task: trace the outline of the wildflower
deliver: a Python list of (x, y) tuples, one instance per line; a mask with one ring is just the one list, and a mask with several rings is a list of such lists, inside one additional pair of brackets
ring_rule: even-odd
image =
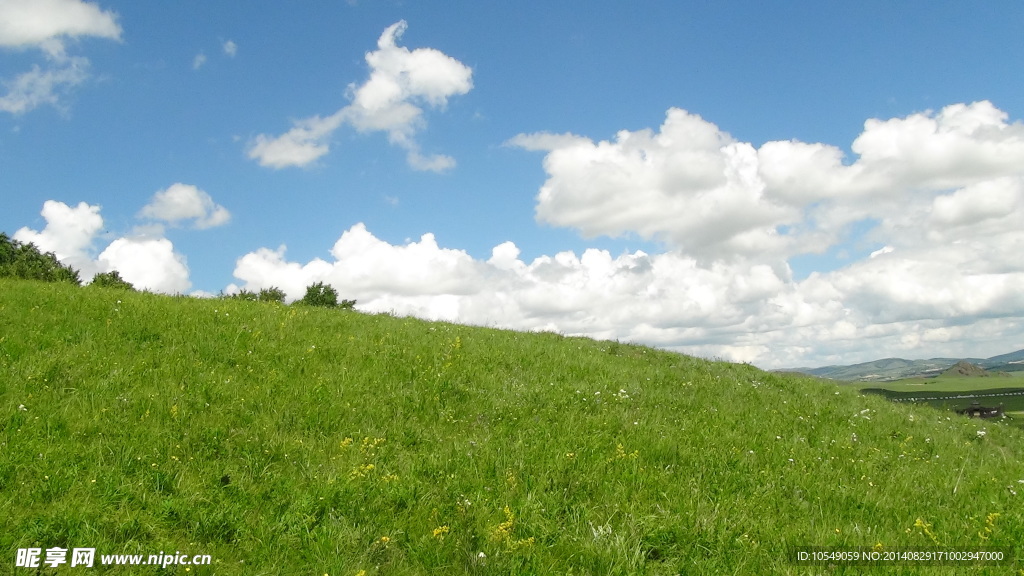
[(986, 431), (984, 430), (979, 430), (976, 432), (978, 439), (982, 438), (986, 435)]
[(932, 530), (932, 524), (925, 522), (922, 518), (917, 518), (915, 522), (914, 527), (921, 529), (922, 533), (930, 538), (935, 545), (939, 545), (939, 542), (936, 536)]
[(375, 469), (375, 465), (371, 463), (355, 467), (350, 473), (350, 478), (361, 478), (366, 476), (370, 473)]
[(506, 541), (510, 539), (513, 527), (515, 523), (515, 516), (509, 507), (505, 506), (503, 510), (506, 520), (500, 523), (492, 530), (491, 535), (492, 539), (498, 541)]
[(624, 448), (622, 444), (617, 444), (616, 449), (616, 454), (612, 457), (607, 460), (607, 462), (612, 462), (617, 460), (630, 459), (637, 459), (639, 455), (639, 451), (635, 450), (630, 453), (626, 453)]
[(450, 526), (446, 525), (435, 527), (432, 532), (434, 538), (443, 541), (444, 537), (450, 532)]

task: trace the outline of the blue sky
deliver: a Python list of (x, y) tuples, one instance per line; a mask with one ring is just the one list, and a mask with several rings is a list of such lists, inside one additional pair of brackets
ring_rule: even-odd
[(854, 362), (889, 356), (988, 356), (1020, 348), (1024, 339), (1024, 236), (1024, 79), (1024, 6), (1016, 2), (700, 3), (678, 2), (406, 2), (372, 1), (165, 3), (64, 0), (0, 0), (0, 230), (55, 252), (89, 277), (113, 268), (142, 288), (201, 295), (279, 285), (294, 299), (313, 281), (329, 281), (363, 310), (633, 341), (772, 367)]

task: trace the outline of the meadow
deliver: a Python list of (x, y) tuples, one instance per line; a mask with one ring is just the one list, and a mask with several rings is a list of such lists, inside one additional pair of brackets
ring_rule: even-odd
[(1008, 424), (1024, 428), (1024, 372), (1012, 372), (984, 377), (960, 377), (942, 376), (930, 378), (912, 378), (880, 383), (859, 382), (851, 384), (864, 392), (878, 394), (896, 402), (921, 404), (948, 411), (954, 411), (965, 408), (976, 402), (983, 406), (992, 407), (1003, 406)]
[(886, 382), (858, 382), (850, 384), (862, 388), (871, 388), (882, 389), (897, 392), (906, 392), (926, 394), (932, 392), (973, 392), (981, 390), (1012, 389), (1024, 389), (1024, 372), (1011, 372), (1001, 376), (994, 375), (985, 377), (956, 377), (946, 376), (910, 378)]
[[(924, 406), (900, 404), (813, 378), (764, 372), (752, 366), (701, 359), (640, 346), (546, 333), (525, 333), (313, 307), (222, 299), (203, 300), (66, 284), (0, 279), (0, 560), (13, 574), (38, 572), (13, 566), (18, 548), (94, 547), (98, 554), (210, 554), (212, 565), (183, 567), (41, 568), (39, 574), (398, 575), (428, 574), (579, 575), (767, 574), (1024, 574), (1024, 429), (960, 417)], [(1019, 557), (1009, 566), (798, 566), (790, 558), (794, 546), (871, 546), (881, 550), (912, 546), (1008, 547)]]

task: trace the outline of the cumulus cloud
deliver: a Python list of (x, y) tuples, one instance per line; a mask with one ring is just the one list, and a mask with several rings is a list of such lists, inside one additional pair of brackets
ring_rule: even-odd
[(759, 175), (757, 152), (750, 144), (739, 142), (710, 122), (681, 109), (670, 109), (660, 130), (619, 131), (614, 140), (597, 142), (573, 135), (521, 134), (508, 143), (531, 150), (545, 150), (544, 168), (550, 176), (537, 195), (536, 219), (549, 224), (578, 229), (586, 238), (602, 235), (614, 237), (631, 233), (685, 248), (690, 254), (713, 257), (762, 251), (767, 247), (782, 248), (788, 240), (779, 233), (777, 227), (799, 221), (799, 210), (765, 196), (765, 184)]
[(100, 215), (100, 207), (81, 202), (76, 207), (71, 207), (61, 202), (49, 200), (44, 203), (41, 214), (46, 222), (44, 229), (39, 231), (24, 227), (14, 233), (13, 238), (19, 242), (35, 244), (42, 252), (53, 252), (61, 262), (78, 270), (82, 277), (90, 278), (99, 271), (94, 261), (92, 252), (95, 237), (103, 229), (103, 221)]
[(455, 159), (445, 155), (423, 155), (415, 138), (416, 133), (425, 127), (424, 106), (444, 109), (450, 97), (468, 93), (472, 88), (472, 70), (457, 60), (435, 49), (419, 48), (411, 50), (396, 44), (406, 29), (405, 20), (388, 27), (379, 38), (377, 50), (366, 54), (366, 61), (370, 69), (370, 76), (363, 84), (349, 84), (348, 93), (351, 103), (325, 119), (318, 116), (296, 121), (292, 129), (279, 137), (259, 135), (249, 147), (248, 155), (262, 165), (274, 168), (308, 165), (329, 152), (330, 135), (345, 122), (360, 132), (385, 132), (390, 142), (406, 150), (408, 165), (417, 170), (441, 172), (454, 167)]
[(1014, 177), (1022, 174), (1021, 160), (1024, 156), (1024, 123), (1008, 123), (1008, 115), (986, 100), (969, 104), (956, 104), (945, 107), (937, 113), (927, 111), (902, 118), (866, 120), (863, 131), (850, 147), (859, 157), (852, 163), (845, 165), (843, 155), (836, 146), (796, 142), (768, 142), (759, 149), (759, 172), (765, 183), (768, 197), (799, 205), (822, 203), (815, 216), (823, 227), (837, 228), (859, 219), (884, 216), (897, 206), (913, 202), (930, 202), (935, 194), (1004, 177)]
[(488, 261), (475, 260), (462, 250), (439, 247), (433, 234), (426, 234), (418, 241), (396, 247), (375, 237), (360, 223), (343, 233), (330, 252), (334, 261), (317, 259), (305, 264), (287, 261), (283, 247), (277, 250), (261, 249), (239, 258), (234, 274), (246, 289), (256, 290), (277, 285), (293, 300), (301, 297), (307, 284), (329, 282), (347, 298), (357, 298), (360, 310), (418, 315), (432, 318), (524, 329), (552, 329), (609, 338), (640, 339), (666, 344), (707, 342), (721, 326), (749, 324), (764, 299), (779, 292), (788, 283), (769, 266), (756, 264), (721, 264), (710, 270), (700, 267), (695, 260), (675, 253), (649, 255), (640, 251), (615, 257), (605, 250), (588, 249), (580, 256), (568, 251), (526, 262), (519, 259), (519, 249), (510, 241), (495, 247)]
[(376, 238), (360, 223), (344, 233), (331, 250), (332, 260), (315, 259), (305, 264), (287, 260), (284, 248), (258, 250), (239, 258), (234, 273), (242, 289), (257, 290), (277, 285), (293, 300), (300, 298), (309, 284), (325, 281), (338, 289), (342, 297), (358, 299), (358, 309), (525, 330), (543, 330), (646, 343), (690, 353), (758, 363), (770, 367), (822, 364), (856, 357), (864, 360), (910, 352), (923, 343), (947, 347), (954, 355), (959, 339), (991, 340), (1010, 350), (1024, 325), (1024, 295), (1016, 288), (1024, 279), (1024, 266), (996, 273), (964, 269), (973, 253), (966, 249), (943, 261), (930, 254), (885, 252), (842, 269), (794, 282), (786, 267), (750, 260), (719, 261), (709, 266), (678, 252), (613, 254), (590, 248), (580, 255), (568, 251), (523, 262), (516, 244), (507, 241), (493, 248), (490, 259), (477, 261), (461, 250), (440, 247), (429, 233), (416, 242), (395, 246)]
[(175, 225), (185, 221), (192, 221), (192, 226), (198, 229), (210, 228), (226, 224), (230, 219), (230, 212), (222, 206), (215, 203), (209, 195), (195, 186), (180, 183), (176, 183), (166, 189), (156, 192), (150, 202), (138, 212), (140, 217), (163, 221)]
[(189, 273), (184, 256), (175, 252), (172, 243), (167, 238), (117, 238), (99, 256), (99, 262), (105, 270), (118, 270), (121, 276), (137, 288), (172, 294), (185, 292), (190, 288)]
[(24, 243), (32, 243), (42, 250), (54, 253), (61, 262), (78, 270), (83, 281), (89, 282), (95, 274), (116, 270), (137, 288), (167, 293), (182, 293), (190, 287), (189, 274), (184, 257), (174, 251), (172, 243), (165, 238), (136, 236), (115, 238), (97, 257), (95, 247), (100, 238), (103, 222), (99, 207), (82, 202), (73, 208), (61, 202), (50, 200), (45, 202), (41, 213), (47, 223), (41, 232), (24, 227), (14, 234), (14, 239)]
[(228, 57), (233, 58), (237, 55), (237, 45), (233, 40), (228, 40), (223, 43), (222, 48), (224, 52)]
[[(116, 270), (137, 288), (166, 293), (184, 293), (191, 285), (186, 258), (175, 250), (172, 242), (163, 236), (163, 224), (138, 226), (131, 234), (115, 238), (96, 256), (96, 247), (103, 237), (103, 220), (98, 206), (82, 202), (73, 208), (59, 201), (45, 201), (41, 214), (47, 223), (41, 232), (24, 227), (15, 232), (13, 238), (24, 243), (32, 243), (42, 250), (54, 253), (61, 262), (78, 270), (83, 281), (88, 282), (98, 273)], [(222, 225), (230, 218), (229, 211), (214, 202), (208, 194), (194, 186), (177, 183), (164, 190), (158, 191), (138, 215), (174, 225), (191, 221), (192, 227), (199, 229)]]
[(821, 252), (845, 238), (844, 231), (857, 222), (878, 220), (883, 228), (895, 225), (899, 214), (929, 215), (929, 205), (935, 200), (935, 219), (950, 218), (953, 212), (969, 218), (957, 205), (968, 202), (975, 217), (1011, 210), (1004, 201), (1013, 194), (989, 190), (985, 204), (966, 200), (972, 189), (958, 193), (957, 199), (936, 199), (949, 191), (1021, 176), (1024, 171), (1024, 124), (1007, 122), (1007, 114), (986, 101), (948, 106), (937, 113), (925, 112), (888, 120), (868, 119), (863, 133), (851, 144), (859, 158), (849, 164), (835, 145), (774, 140), (756, 148), (750, 143), (739, 142), (713, 124), (687, 111), (671, 108), (659, 130), (620, 131), (612, 141), (597, 141), (570, 134), (519, 134), (507, 144), (546, 152), (543, 165), (548, 176), (537, 197), (536, 217), (541, 222), (578, 229), (585, 237), (633, 235), (659, 241), (703, 260), (770, 254), (787, 258), (800, 253)]
[(206, 55), (201, 52), (194, 57), (192, 66), (194, 70), (198, 70), (206, 63), (207, 59)]
[(992, 180), (984, 181), (935, 198), (931, 211), (931, 217), (936, 228), (948, 227), (983, 226), (989, 223), (1003, 223), (1007, 231), (1018, 228), (1022, 221), (1009, 218), (1015, 215), (1019, 216), (1024, 198), (1024, 189), (1021, 178), (998, 178)]
[[(327, 281), (364, 311), (385, 311), (485, 325), (621, 339), (773, 367), (846, 363), (890, 356), (958, 355), (1015, 350), (1024, 336), (1024, 170), (1023, 127), (986, 101), (885, 120), (869, 120), (852, 147), (858, 156), (850, 163), (832, 143), (768, 142), (759, 147), (742, 142), (695, 114), (672, 108), (658, 130), (622, 131), (606, 142), (571, 134), (520, 134), (507, 144), (544, 153), (546, 179), (537, 196), (536, 213), (540, 222), (576, 228), (588, 236), (635, 235), (664, 243), (661, 253), (560, 252), (524, 261), (513, 241), (497, 245), (487, 260), (474, 259), (462, 250), (442, 247), (431, 233), (400, 246), (377, 239), (360, 223), (344, 233), (325, 258), (304, 263), (287, 260), (284, 249), (255, 251), (239, 259), (234, 274), (248, 290), (278, 285), (294, 300), (310, 282)], [(833, 248), (854, 250), (847, 261), (798, 280), (788, 263), (794, 255)], [(862, 244), (858, 252), (848, 245), (852, 235)]]
[(121, 30), (115, 14), (101, 9), (95, 4), (74, 0), (4, 0), (0, 5), (0, 47), (11, 49), (38, 49), (44, 54), (45, 66), (34, 65), (32, 70), (18, 75), (12, 80), (2, 81), (8, 92), (0, 98), (0, 111), (16, 114), (24, 113), (44, 104), (59, 106), (60, 95), (88, 79), (89, 62), (85, 57), (67, 55), (66, 39), (93, 37), (120, 40)]

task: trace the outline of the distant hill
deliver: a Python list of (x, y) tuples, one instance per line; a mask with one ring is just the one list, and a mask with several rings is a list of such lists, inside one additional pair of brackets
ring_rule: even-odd
[(966, 361), (959, 361), (941, 374), (942, 376), (951, 377), (987, 377), (991, 375), (982, 367)]
[(910, 360), (899, 358), (889, 358), (851, 365), (834, 365), (816, 368), (800, 368), (786, 369), (787, 372), (797, 372), (835, 380), (854, 381), (888, 381), (916, 377), (932, 377), (940, 375), (961, 362), (969, 364), (988, 372), (998, 371), (1003, 372), (1024, 371), (1024, 349), (988, 358), (935, 358), (923, 360)]

